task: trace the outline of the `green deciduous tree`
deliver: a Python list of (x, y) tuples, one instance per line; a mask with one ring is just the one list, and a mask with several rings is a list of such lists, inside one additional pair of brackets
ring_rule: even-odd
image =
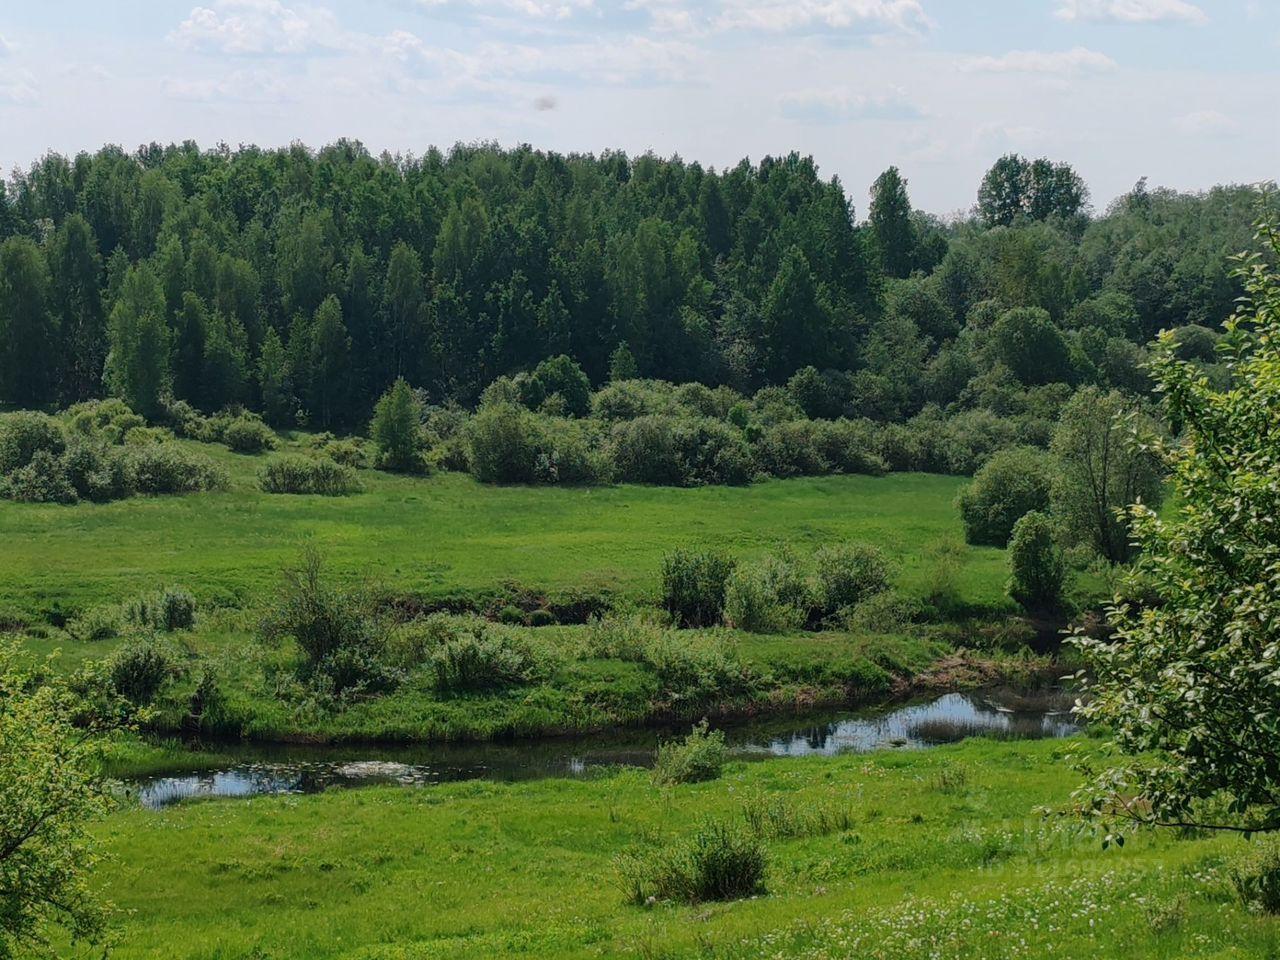
[(164, 320), (165, 302), (159, 282), (150, 267), (144, 264), (129, 269), (122, 283), (118, 297), (110, 315), (108, 329), (110, 350), (106, 362), (106, 381), (113, 393), (129, 402), (139, 414), (150, 417), (159, 413), (161, 398), (170, 381), (169, 356), (169, 332)]
[(609, 365), (609, 380), (613, 382), (635, 379), (639, 374), (638, 367), (634, 355), (625, 341), (619, 343), (610, 356)]
[(1017, 520), (1033, 511), (1046, 511), (1049, 506), (1054, 470), (1052, 459), (1042, 450), (1030, 447), (1014, 447), (996, 452), (975, 475), (972, 483), (963, 489), (957, 499), (968, 543), (1003, 547), (1007, 544)]
[(257, 366), (257, 381), (265, 420), (275, 426), (281, 426), (288, 423), (294, 405), (289, 386), (288, 357), (283, 343), (274, 328), (269, 328), (264, 338)]
[(1047, 312), (1035, 307), (1024, 307), (1006, 311), (991, 329), (988, 340), (993, 358), (1004, 365), (1022, 384), (1035, 385), (1057, 382), (1072, 382), (1075, 374), (1068, 343)]
[(1051, 446), (1056, 469), (1052, 495), (1053, 512), (1061, 521), (1070, 539), (1090, 545), (1111, 563), (1128, 561), (1134, 555), (1126, 511), (1137, 502), (1158, 508), (1163, 496), (1161, 461), (1144, 440), (1154, 434), (1154, 425), (1118, 392), (1105, 393), (1088, 386), (1077, 392), (1063, 409)]
[(59, 228), (47, 249), (52, 281), (51, 305), (60, 328), (65, 351), (62, 394), (69, 400), (84, 400), (94, 395), (100, 387), (105, 355), (105, 324), (101, 299), (103, 265), (89, 223), (79, 214), (71, 214)]
[(76, 721), (82, 718), (81, 704), (62, 684), (39, 683), (18, 665), (21, 658), (14, 644), (0, 644), (0, 958), (46, 948), (51, 926), (62, 926), (74, 939), (97, 943), (106, 936), (108, 912), (96, 896), (88, 877), (101, 858), (97, 842), (87, 826), (110, 808), (109, 797), (96, 774), (100, 759), (92, 731)]
[(399, 243), (392, 251), (388, 264), (383, 299), (391, 361), (391, 373), (397, 377), (415, 377), (421, 375), (424, 357), (429, 353), (429, 346), (425, 341), (427, 310), (422, 264), (418, 254), (405, 243)]
[(326, 429), (345, 413), (346, 405), (351, 341), (343, 321), (341, 306), (336, 296), (330, 295), (318, 308), (311, 329), (310, 360), (308, 365), (310, 376), (309, 400), (311, 412)]
[(915, 233), (911, 217), (911, 207), (906, 187), (907, 183), (896, 166), (891, 166), (872, 184), (869, 222), (884, 272), (890, 277), (903, 278), (910, 273), (913, 265)]
[(421, 405), (405, 380), (398, 378), (377, 403), (369, 434), (377, 447), (377, 463), (380, 468), (394, 471), (419, 472), (425, 467), (422, 455)]
[[(1164, 335), (1153, 368), (1167, 416), (1181, 434), (1162, 448), (1170, 466), (1175, 505), (1161, 517), (1148, 504), (1132, 510), (1134, 535), (1143, 548), (1131, 584), (1119, 593), (1107, 616), (1116, 633), (1109, 639), (1079, 638), (1091, 677), (1080, 714), (1109, 728), (1118, 760), (1097, 770), (1076, 797), (1081, 811), (1111, 823), (1187, 825), (1243, 831), (1280, 830), (1280, 508), (1280, 440), (1276, 412), (1280, 407), (1280, 277), (1271, 261), (1255, 256), (1244, 259), (1239, 272), (1249, 297), (1227, 326), (1230, 385), (1214, 387), (1194, 365), (1177, 357), (1174, 337)], [(1280, 255), (1280, 237), (1273, 226), (1263, 226), (1270, 255)]]
[(1000, 158), (986, 173), (979, 189), (978, 212), (982, 219), (990, 226), (1009, 226), (1024, 217), (1034, 220), (1044, 220), (1054, 216), (1069, 218), (1081, 213), (1088, 201), (1088, 192), (1083, 181), (1068, 164), (1052, 162), (1043, 158), (1031, 161), (1017, 154), (1009, 154)]
[(41, 251), (32, 241), (21, 237), (11, 237), (0, 244), (0, 398), (24, 405), (38, 405), (52, 400), (63, 358), (57, 351), (57, 321), (50, 309), (49, 298), (50, 279), (47, 264)]
[(1018, 519), (1013, 528), (1009, 543), (1010, 577), (1008, 588), (1010, 596), (1030, 611), (1054, 609), (1060, 604), (1066, 572), (1066, 566), (1062, 551), (1055, 539), (1053, 523), (1047, 515), (1039, 511), (1031, 511)]
[(772, 379), (783, 382), (802, 366), (823, 362), (831, 353), (831, 322), (829, 306), (821, 295), (807, 259), (799, 247), (792, 247), (786, 255), (765, 299), (762, 311), (763, 330), (767, 369)]

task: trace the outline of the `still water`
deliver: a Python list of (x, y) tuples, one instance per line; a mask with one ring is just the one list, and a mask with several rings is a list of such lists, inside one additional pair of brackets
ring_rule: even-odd
[[(128, 780), (125, 785), (145, 807), (158, 808), (189, 798), (313, 793), (328, 789), (377, 784), (422, 786), (451, 781), (482, 778), (503, 781), (586, 775), (596, 768), (618, 765), (651, 766), (659, 732), (644, 731), (627, 734), (500, 743), (390, 747), (342, 746), (314, 747), (254, 745), (217, 748), (218, 755), (233, 758), (225, 767)], [(1074, 696), (1060, 690), (1018, 691), (1002, 688), (938, 696), (934, 699), (820, 716), (796, 717), (768, 722), (723, 725), (733, 755), (743, 758), (790, 757), (888, 749), (924, 748), (976, 736), (1024, 739), (1068, 736), (1078, 730), (1070, 712)]]

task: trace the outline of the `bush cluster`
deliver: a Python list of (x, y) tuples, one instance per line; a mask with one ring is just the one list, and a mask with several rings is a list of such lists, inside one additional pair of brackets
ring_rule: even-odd
[(765, 891), (766, 850), (759, 838), (737, 822), (705, 820), (688, 836), (669, 843), (623, 854), (614, 863), (627, 901), (639, 905), (659, 901), (669, 901), (691, 904), (739, 899), (760, 894)]
[(309, 457), (297, 455), (287, 455), (268, 461), (259, 472), (259, 485), (263, 492), (277, 494), (309, 494), (329, 496), (343, 496), (358, 493), (364, 488), (353, 468), (326, 457)]
[(677, 550), (664, 556), (662, 572), (662, 603), (678, 625), (684, 627), (697, 627), (717, 625), (723, 617), (727, 584), (734, 565), (732, 559), (713, 551)]
[(275, 449), (277, 442), (275, 433), (258, 415), (245, 412), (229, 422), (222, 431), (222, 442), (232, 451), (249, 454), (255, 454)]
[(319, 692), (348, 697), (393, 687), (398, 675), (386, 663), (384, 638), (385, 630), (369, 592), (361, 588), (346, 588), (325, 578), (322, 557), (314, 549), (305, 550), (298, 565), (285, 570), (276, 599), (259, 624), (259, 632), (266, 642), (277, 644), (291, 640), (300, 652), (299, 678)]
[(1052, 461), (1048, 453), (1037, 448), (1021, 446), (997, 451), (975, 475), (973, 482), (965, 487), (956, 499), (965, 530), (965, 538), (968, 543), (1003, 547), (1007, 545), (1015, 524), (1021, 517), (1032, 511), (1046, 511), (1049, 506), (1053, 475)]
[(162, 632), (193, 629), (196, 621), (197, 604), (193, 595), (181, 587), (169, 587), (162, 591), (137, 597), (121, 605), (120, 615), (124, 622), (140, 627)]
[(758, 686), (758, 679), (749, 667), (742, 663), (724, 635), (717, 631), (700, 634), (666, 628), (638, 614), (611, 615), (589, 621), (585, 646), (588, 655), (595, 658), (624, 660), (644, 664), (653, 670), (657, 683), (654, 700), (672, 714), (681, 716), (726, 703), (749, 694)]
[(545, 677), (545, 663), (516, 632), (479, 620), (473, 620), (456, 629), (430, 652), (428, 663), (436, 690), (450, 693), (473, 692), (534, 683)]
[(846, 620), (854, 609), (888, 589), (890, 570), (887, 559), (878, 548), (863, 544), (835, 544), (822, 547), (807, 561), (800, 560), (787, 550), (736, 566), (727, 584), (724, 613), (725, 624), (750, 632), (773, 633), (805, 626), (815, 627), (837, 618)]
[(611, 464), (603, 451), (599, 435), (588, 422), (535, 414), (515, 403), (506, 400), (485, 404), (467, 423), (464, 434), (469, 470), (482, 482), (506, 484), (546, 484), (591, 485), (610, 482), (612, 474)]
[(1252, 848), (1248, 853), (1238, 857), (1229, 870), (1230, 879), (1240, 898), (1245, 905), (1271, 915), (1280, 914), (1280, 842), (1273, 836), (1264, 836), (1253, 841)]
[(331, 433), (326, 432), (313, 435), (307, 440), (310, 449), (342, 465), (355, 469), (367, 468), (369, 459), (364, 440), (360, 437), (338, 438)]
[(167, 645), (149, 633), (135, 636), (116, 649), (106, 661), (107, 676), (113, 691), (136, 706), (143, 707), (151, 704), (163, 686), (176, 672), (175, 658)]
[(764, 387), (751, 397), (724, 386), (636, 379), (610, 382), (591, 395), (589, 407), (568, 415), (555, 392), (550, 403), (528, 375), (499, 378), (485, 390), (475, 416), (457, 415), (461, 425), (436, 435), (432, 459), (452, 469), (467, 469), (483, 482), (588, 484), (614, 481), (677, 486), (749, 483), (758, 478), (851, 474), (881, 475), (891, 469), (971, 475), (998, 450), (1021, 444), (1045, 445), (1060, 402), (1058, 384), (1039, 388), (1038, 400), (1008, 418), (984, 409), (948, 414), (931, 405), (907, 421), (887, 422), (851, 417), (855, 404), (816, 399), (804, 370), (787, 387)]
[(658, 745), (652, 776), (653, 783), (666, 786), (717, 779), (720, 775), (727, 753), (724, 731), (711, 731), (705, 718), (701, 723), (695, 725), (689, 735), (681, 740), (664, 741)]
[[(82, 500), (105, 502), (140, 494), (177, 494), (224, 488), (228, 482), (224, 472), (206, 458), (189, 453), (174, 443), (152, 435), (148, 428), (133, 425), (122, 435), (116, 432), (133, 414), (104, 415), (113, 406), (105, 401), (96, 405), (81, 405), (73, 417), (70, 440), (60, 420), (40, 413), (22, 412), (0, 416), (0, 497), (27, 502), (72, 503)], [(121, 443), (110, 442), (119, 434)]]

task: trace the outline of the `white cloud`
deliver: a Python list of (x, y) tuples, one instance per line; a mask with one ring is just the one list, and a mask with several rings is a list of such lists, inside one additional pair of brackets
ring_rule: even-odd
[(1179, 22), (1202, 24), (1208, 22), (1208, 17), (1201, 8), (1185, 0), (1061, 0), (1055, 16), (1064, 21), (1086, 21), (1133, 24), (1168, 22)]
[(1117, 66), (1114, 60), (1102, 53), (1081, 47), (1077, 47), (1064, 51), (1012, 51), (999, 57), (987, 56), (970, 58), (960, 62), (959, 67), (964, 72), (1064, 74), (1073, 74), (1090, 71), (1114, 70)]
[(921, 119), (926, 115), (900, 91), (879, 95), (854, 94), (843, 88), (798, 91), (780, 96), (777, 101), (781, 115), (791, 120), (825, 123), (835, 123), (856, 120), (884, 120), (893, 121)]
[(1225, 136), (1237, 133), (1241, 127), (1237, 121), (1217, 111), (1212, 110), (1192, 111), (1173, 119), (1173, 127), (1184, 136)]
[(172, 99), (199, 102), (271, 103), (289, 102), (297, 98), (292, 86), (284, 78), (270, 72), (258, 70), (237, 70), (220, 77), (208, 78), (168, 78), (163, 83), (164, 93)]
[(38, 98), (35, 78), (29, 71), (22, 69), (0, 71), (0, 103), (23, 104), (34, 103)]
[(651, 28), (664, 33), (677, 33), (688, 36), (704, 33), (706, 26), (706, 17), (698, 17), (684, 4), (683, 0), (627, 0), (623, 7), (628, 10), (642, 10), (649, 13)]
[(542, 95), (534, 98), (533, 105), (535, 111), (544, 112), (555, 110), (558, 106), (558, 101), (556, 97), (549, 95)]
[(918, 0), (722, 0), (722, 9), (717, 21), (719, 27), (779, 31), (819, 27), (844, 30), (861, 29), (871, 32), (894, 32), (918, 34), (932, 28), (934, 23)]
[(2, 35), (0, 35), (0, 57), (8, 56), (14, 52), (14, 45)]
[(214, 0), (211, 7), (197, 6), (170, 36), (171, 41), (188, 50), (235, 55), (289, 55), (348, 49), (354, 38), (342, 30), (331, 10), (303, 4), (288, 6), (278, 0)]
[(570, 18), (577, 12), (594, 7), (594, 0), (414, 0), (417, 6), (430, 10), (434, 10), (459, 5), (464, 5), (475, 9), (496, 10), (516, 13), (535, 19), (552, 19), (561, 20)]
[(414, 34), (398, 30), (382, 42), (385, 54), (411, 66), (428, 67), (434, 75), (434, 86), (492, 88), (496, 81), (514, 79), (553, 81), (558, 79), (614, 85), (645, 85), (682, 82), (694, 76), (700, 59), (699, 49), (686, 43), (633, 36), (614, 42), (574, 42), (543, 46), (495, 42), (485, 43), (470, 51), (430, 46)]

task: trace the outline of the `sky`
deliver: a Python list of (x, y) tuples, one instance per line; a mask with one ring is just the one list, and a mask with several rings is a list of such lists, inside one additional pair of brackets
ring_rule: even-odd
[(1183, 190), (1280, 177), (1280, 0), (365, 0), (58, 0), (34, 4), (0, 3), (0, 167), (26, 166), (49, 149), (70, 154), (104, 145), (179, 141), (321, 145), (341, 137), (360, 139), (374, 152), (415, 153), (461, 141), (489, 140), (561, 151), (650, 150), (719, 168), (794, 150), (814, 156), (823, 174), (839, 176), (862, 217), (870, 182), (891, 163), (907, 176), (914, 206), (945, 216), (971, 207), (984, 169), (1007, 151), (1068, 161), (1085, 177), (1098, 210), (1139, 180)]

